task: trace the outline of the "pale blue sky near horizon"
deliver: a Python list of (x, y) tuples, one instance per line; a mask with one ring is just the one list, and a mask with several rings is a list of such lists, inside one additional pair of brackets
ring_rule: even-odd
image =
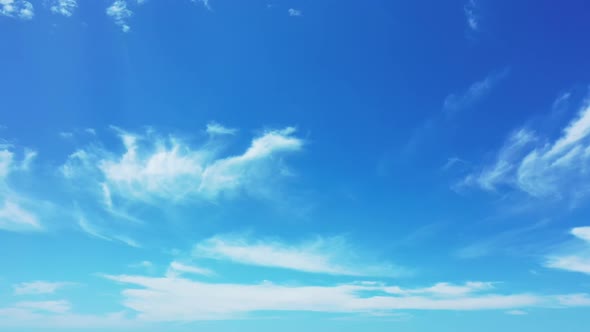
[(205, 0), (0, 0), (0, 249), (0, 331), (271, 331), (280, 330), (367, 331), (586, 331), (590, 323), (590, 50), (588, 43), (590, 4), (583, 0), (550, 1), (432, 0), (417, 1)]

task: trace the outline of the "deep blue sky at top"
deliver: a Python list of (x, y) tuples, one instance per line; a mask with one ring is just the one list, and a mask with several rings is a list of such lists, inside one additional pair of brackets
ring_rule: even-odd
[[(587, 281), (587, 275), (562, 273), (529, 280), (531, 270), (539, 269), (539, 252), (531, 243), (555, 245), (556, 239), (568, 239), (568, 229), (588, 225), (589, 205), (582, 203), (573, 208), (565, 201), (540, 202), (524, 194), (457, 189), (456, 184), (483, 164), (492, 164), (508, 136), (523, 125), (533, 127), (554, 142), (581, 109), (576, 104), (559, 112), (553, 105), (560, 95), (569, 92), (583, 100), (590, 82), (590, 4), (586, 0), (549, 1), (477, 1), (478, 30), (470, 29), (466, 23), (466, 0), (432, 1), (251, 0), (247, 1), (210, 0), (211, 11), (198, 2), (149, 0), (133, 9), (134, 15), (126, 20), (132, 29), (125, 34), (104, 12), (109, 1), (81, 1), (73, 17), (55, 16), (38, 3), (33, 21), (20, 21), (0, 16), (0, 137), (38, 149), (39, 171), (30, 190), (37, 197), (54, 193), (55, 201), (72, 203), (58, 187), (54, 168), (59, 167), (84, 140), (67, 143), (57, 133), (82, 128), (96, 128), (101, 142), (112, 151), (123, 151), (118, 138), (108, 133), (110, 125), (137, 132), (150, 125), (159, 131), (192, 138), (201, 136), (206, 123), (215, 122), (240, 131), (229, 147), (229, 154), (241, 154), (250, 144), (249, 139), (271, 129), (293, 126), (306, 143), (303, 152), (288, 159), (289, 169), (297, 175), (286, 180), (277, 196), (288, 200), (273, 209), (258, 201), (240, 197), (221, 209), (205, 204), (195, 211), (179, 206), (178, 215), (210, 218), (213, 222), (155, 226), (140, 236), (167, 247), (189, 248), (195, 241), (222, 232), (247, 232), (298, 240), (313, 234), (328, 236), (343, 234), (378, 253), (378, 260), (390, 259), (415, 271), (415, 280), (430, 284), (442, 280), (503, 280), (510, 275), (513, 287), (526, 292), (555, 285), (556, 292), (580, 292), (576, 285)], [(491, 77), (497, 77), (487, 94), (451, 113), (444, 109), (449, 95), (463, 95), (473, 84)], [(61, 240), (9, 236), (3, 240), (15, 248), (32, 248), (27, 255), (32, 260), (36, 251), (51, 250), (57, 255), (69, 249), (47, 245)], [(462, 270), (466, 261), (456, 252), (478, 241), (493, 247), (511, 246), (510, 250), (482, 248), (492, 258), (468, 260), (471, 268)], [(142, 253), (133, 252), (102, 262), (110, 274), (124, 260), (131, 262), (143, 260)], [(116, 257), (118, 249), (90, 243), (87, 252), (103, 251)], [(301, 16), (288, 16), (289, 7), (303, 11)], [(520, 206), (537, 205), (523, 213), (515, 212)], [(444, 167), (456, 157), (460, 166)], [(30, 280), (37, 271), (27, 270)]]
[[(590, 48), (584, 46), (590, 26), (587, 2), (572, 0), (557, 6), (551, 1), (481, 2), (481, 31), (474, 33), (466, 27), (463, 1), (300, 1), (287, 4), (280, 1), (212, 1), (212, 12), (186, 2), (147, 1), (129, 20), (133, 30), (125, 35), (104, 14), (104, 1), (84, 3), (75, 17), (66, 18), (39, 11), (32, 22), (0, 21), (0, 32), (3, 42), (2, 63), (3, 119), (5, 137), (17, 137), (22, 145), (46, 144), (56, 154), (39, 156), (56, 161), (70, 153), (68, 146), (46, 143), (59, 140), (54, 131), (77, 127), (106, 127), (110, 125), (132, 128), (149, 125), (189, 134), (210, 120), (252, 131), (268, 126), (296, 125), (314, 147), (294, 161), (303, 178), (321, 191), (327, 204), (332, 204), (330, 219), (314, 226), (329, 231), (341, 230), (337, 219), (356, 214), (354, 205), (342, 206), (342, 197), (350, 190), (361, 200), (363, 209), (359, 213), (380, 229), (396, 228), (435, 217), (446, 219), (445, 212), (465, 202), (448, 196), (449, 181), (444, 181), (437, 170), (452, 156), (468, 158), (495, 149), (508, 133), (536, 113), (547, 111), (559, 92), (590, 82)], [(417, 129), (440, 111), (446, 95), (466, 89), (472, 82), (507, 68), (510, 78), (493, 90), (493, 96), (427, 137), (416, 146), (406, 147)], [(288, 17), (284, 10), (291, 5), (304, 10), (304, 17)], [(363, 233), (365, 225), (347, 225), (350, 230)], [(392, 225), (391, 219), (404, 220), (402, 225)], [(380, 216), (370, 216), (376, 207)]]

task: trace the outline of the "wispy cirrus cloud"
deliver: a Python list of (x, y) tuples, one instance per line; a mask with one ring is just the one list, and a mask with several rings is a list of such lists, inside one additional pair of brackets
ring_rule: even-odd
[[(296, 137), (294, 128), (289, 127), (279, 130), (269, 130), (252, 140), (250, 145), (242, 154), (220, 157), (221, 147), (212, 142), (208, 142), (196, 148), (179, 137), (172, 135), (164, 137), (152, 131), (140, 134), (117, 130), (125, 151), (120, 154), (96, 145), (74, 152), (61, 169), (64, 176), (74, 181), (85, 181), (93, 187), (107, 207), (113, 207), (115, 200), (125, 200), (161, 203), (162, 199), (169, 202), (177, 203), (199, 199), (215, 199), (222, 195), (232, 195), (242, 192), (253, 193), (265, 187), (265, 182), (280, 175), (281, 165), (280, 161), (283, 155), (300, 151), (304, 143), (302, 139)], [(217, 126), (212, 130), (218, 132), (223, 131), (227, 133), (228, 129)]]
[(58, 300), (56, 301), (24, 301), (16, 303), (14, 307), (28, 309), (35, 311), (38, 311), (61, 314), (69, 311), (71, 307), (69, 302), (64, 300)]
[(38, 216), (25, 208), (18, 203), (7, 198), (0, 207), (0, 229), (17, 232), (38, 231), (43, 229)]
[(560, 252), (549, 255), (546, 259), (545, 266), (549, 268), (564, 270), (572, 272), (578, 272), (590, 275), (590, 227), (579, 227), (571, 229), (570, 234), (574, 236), (577, 240), (569, 243), (562, 248)]
[(34, 16), (34, 8), (31, 2), (23, 0), (0, 0), (0, 15), (17, 18), (25, 20), (31, 20)]
[(73, 283), (69, 282), (61, 282), (39, 281), (35, 281), (31, 282), (25, 282), (13, 285), (14, 295), (33, 295), (48, 294), (52, 294), (61, 289), (65, 287), (73, 285)]
[(259, 240), (255, 241), (243, 236), (222, 235), (213, 237), (200, 242), (194, 247), (193, 255), (197, 257), (225, 260), (241, 264), (285, 269), (311, 273), (318, 273), (338, 275), (365, 276), (387, 276), (392, 277), (407, 273), (405, 269), (388, 264), (372, 264), (365, 259), (358, 257), (355, 250), (348, 245), (344, 238), (337, 237), (329, 238), (318, 237), (310, 241), (297, 244), (288, 244), (271, 240)]
[(23, 149), (21, 157), (17, 157), (14, 146), (10, 144), (5, 144), (0, 149), (0, 229), (3, 230), (20, 232), (35, 231), (39, 231), (43, 229), (37, 213), (33, 212), (31, 208), (35, 204), (14, 190), (9, 182), (10, 178), (16, 175), (25, 174), (30, 171), (31, 165), (37, 155), (37, 152), (29, 149)]
[(553, 140), (529, 129), (525, 128), (520, 129), (511, 134), (497, 154), (496, 160), (490, 165), (483, 166), (480, 171), (468, 175), (458, 186), (476, 186), (488, 191), (495, 191), (501, 188), (507, 189), (512, 188), (523, 192), (533, 197), (562, 199), (567, 198), (575, 201), (587, 196), (590, 192), (590, 138), (590, 102), (586, 100), (576, 115), (563, 130), (558, 138)]
[(447, 96), (444, 101), (443, 106), (443, 111), (448, 116), (474, 106), (477, 103), (489, 95), (496, 86), (500, 82), (509, 74), (509, 69), (505, 68), (500, 71), (491, 73), (483, 79), (474, 83), (461, 93), (454, 93)]
[(85, 233), (92, 237), (102, 240), (111, 242), (116, 241), (127, 245), (134, 248), (141, 248), (141, 245), (136, 241), (126, 236), (120, 235), (105, 235), (104, 231), (88, 221), (84, 216), (80, 215), (78, 219), (78, 224), (81, 230)]
[[(456, 120), (461, 113), (469, 111), (475, 111), (477, 105), (482, 103), (509, 74), (509, 68), (505, 68), (490, 73), (484, 78), (472, 83), (462, 91), (450, 93), (444, 99), (441, 109), (436, 111), (434, 115), (428, 118), (415, 128), (409, 140), (404, 149), (404, 153), (414, 153), (423, 150), (418, 147), (428, 138), (432, 139), (437, 138), (449, 127), (453, 125), (453, 120)], [(454, 157), (452, 163), (444, 167), (449, 167), (461, 159)], [(380, 165), (381, 168), (386, 165)]]

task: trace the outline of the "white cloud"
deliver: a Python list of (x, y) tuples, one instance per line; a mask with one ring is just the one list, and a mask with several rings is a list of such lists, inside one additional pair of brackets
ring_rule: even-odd
[(32, 231), (39, 231), (43, 229), (37, 216), (32, 212), (25, 209), (16, 202), (6, 199), (0, 209), (0, 229), (4, 230), (21, 232)]
[(13, 159), (14, 157), (12, 152), (8, 150), (0, 150), (0, 180), (4, 179), (10, 172), (13, 164)]
[(490, 290), (494, 288), (493, 283), (489, 282), (467, 282), (463, 285), (456, 285), (445, 282), (441, 282), (429, 287), (417, 289), (402, 289), (398, 287), (385, 287), (384, 291), (391, 294), (405, 295), (428, 294), (435, 296), (461, 296), (473, 293)]
[(197, 257), (225, 260), (242, 264), (287, 269), (313, 273), (321, 273), (339, 275), (368, 276), (396, 276), (406, 271), (387, 265), (372, 265), (365, 260), (350, 262), (351, 257), (355, 257), (354, 251), (350, 248), (342, 238), (318, 238), (312, 241), (295, 245), (290, 245), (275, 241), (258, 241), (254, 242), (246, 238), (233, 236), (216, 236), (203, 241), (195, 246), (193, 254)]
[(479, 30), (480, 24), (479, 20), (480, 20), (478, 13), (478, 7), (476, 1), (477, 0), (469, 0), (467, 4), (464, 6), (464, 10), (468, 27), (471, 29), (469, 30), (475, 31)]
[[(189, 321), (209, 319), (228, 319), (240, 317), (256, 311), (305, 311), (343, 313), (376, 313), (403, 310), (497, 310), (520, 309), (529, 307), (574, 306), (587, 306), (584, 294), (549, 296), (540, 296), (529, 294), (516, 294), (506, 295), (486, 292), (482, 294), (472, 294), (468, 292), (455, 292), (431, 293), (437, 286), (424, 289), (404, 289), (373, 282), (356, 283), (327, 286), (290, 286), (280, 285), (266, 281), (258, 284), (240, 284), (208, 283), (178, 278), (119, 275), (106, 278), (122, 283), (135, 286), (122, 292), (125, 306), (139, 313), (138, 318), (144, 321)], [(400, 292), (390, 293), (392, 288)], [(483, 289), (476, 287), (477, 292)], [(445, 284), (451, 288), (456, 286)]]
[(570, 233), (581, 241), (583, 244), (575, 243), (566, 247), (559, 253), (548, 256), (545, 265), (546, 267), (574, 272), (578, 272), (588, 274), (590, 274), (590, 227), (580, 227), (576, 228), (573, 228)]
[(127, 2), (122, 0), (115, 0), (106, 10), (106, 14), (114, 19), (115, 23), (120, 26), (123, 32), (127, 32), (130, 30), (130, 26), (127, 23), (127, 19), (133, 15), (133, 12), (127, 8)]
[(529, 147), (538, 140), (535, 134), (529, 130), (525, 129), (521, 129), (511, 135), (498, 153), (497, 161), (492, 165), (485, 168), (478, 174), (471, 174), (464, 180), (463, 184), (470, 185), (476, 185), (485, 190), (494, 191), (500, 185), (505, 184), (509, 185), (511, 180), (509, 174), (515, 171), (517, 165), (515, 164), (519, 158), (522, 158), (522, 150)]
[(16, 191), (11, 188), (8, 179), (12, 176), (22, 172), (29, 172), (32, 163), (37, 155), (37, 152), (29, 149), (23, 149), (23, 156), (21, 160), (16, 160), (12, 145), (6, 144), (0, 148), (0, 230), (4, 230), (20, 232), (31, 231), (41, 231), (43, 228), (36, 213), (30, 210), (39, 203), (25, 198)]
[(213, 135), (235, 135), (237, 131), (237, 129), (229, 128), (227, 128), (217, 123), (213, 122), (207, 124), (206, 131), (208, 134)]
[(297, 9), (291, 8), (290, 7), (288, 11), (289, 15), (290, 16), (295, 17), (302, 16), (302, 11)]
[(20, 170), (24, 171), (28, 171), (32, 163), (37, 156), (37, 152), (33, 150), (28, 149), (24, 149), (24, 157), (20, 166)]
[[(240, 192), (254, 193), (266, 186), (265, 182), (273, 179), (271, 172), (279, 166), (282, 154), (301, 150), (304, 141), (293, 136), (295, 131), (292, 127), (281, 130), (271, 130), (252, 140), (250, 147), (241, 155), (222, 157), (218, 156), (221, 149), (216, 146), (216, 141), (211, 141), (199, 148), (192, 147), (183, 140), (171, 135), (165, 139), (149, 130), (144, 136), (118, 130), (124, 149), (123, 154), (116, 154), (104, 149), (81, 149), (72, 154), (62, 168), (62, 174), (73, 180), (84, 180), (93, 179), (103, 202), (111, 209), (116, 197), (144, 202), (156, 202), (160, 204), (162, 199), (176, 203), (198, 199), (214, 199), (223, 194), (230, 195)], [(94, 186), (90, 182), (86, 186)]]
[(590, 296), (587, 294), (582, 293), (580, 294), (574, 294), (562, 295), (557, 297), (558, 301), (558, 302), (561, 306), (572, 307), (579, 307), (590, 306)]
[(53, 313), (65, 313), (69, 311), (71, 307), (68, 301), (62, 300), (57, 301), (25, 301), (16, 303), (15, 307), (20, 308), (31, 309), (35, 311), (43, 311)]
[(508, 75), (509, 71), (508, 69), (504, 69), (501, 71), (492, 73), (482, 80), (474, 83), (465, 91), (460, 94), (450, 94), (444, 99), (443, 110), (447, 115), (458, 112), (464, 109), (469, 108), (487, 96), (498, 83)]
[(4, 147), (5, 148), (0, 147), (0, 181), (4, 180), (7, 177), (13, 172), (17, 171), (28, 171), (32, 163), (37, 156), (37, 152), (33, 150), (26, 148), (23, 151), (23, 156), (20, 161), (16, 161), (14, 152), (11, 151), (12, 147), (9, 145)]
[(495, 162), (490, 166), (486, 166), (479, 172), (471, 174), (463, 181), (462, 185), (475, 185), (487, 190), (495, 190), (502, 186), (508, 188), (515, 188), (537, 198), (569, 198), (573, 201), (579, 200), (590, 193), (590, 103), (586, 101), (578, 114), (563, 131), (561, 137), (553, 141), (543, 137), (527, 129), (522, 129), (511, 135), (499, 152)]
[(25, 20), (31, 20), (34, 16), (34, 8), (32, 4), (28, 1), (22, 0), (0, 0), (0, 15), (11, 17), (19, 18)]
[(574, 255), (564, 256), (558, 256), (549, 258), (546, 264), (546, 266), (551, 268), (583, 273), (590, 274), (590, 257), (586, 255), (582, 256), (575, 254)]
[(104, 199), (104, 204), (108, 207), (106, 208), (112, 209), (113, 207), (113, 205), (111, 193), (109, 188), (107, 184), (105, 183), (101, 183), (101, 187)]
[(295, 128), (289, 127), (282, 130), (268, 131), (264, 135), (253, 140), (250, 146), (244, 154), (217, 160), (207, 166), (202, 173), (202, 178), (197, 191), (207, 196), (217, 196), (220, 192), (231, 191), (250, 185), (257, 186), (253, 183), (248, 182), (259, 179), (265, 175), (259, 173), (263, 162), (270, 160), (276, 155), (281, 153), (299, 151), (303, 145), (303, 140), (292, 136), (295, 132)]
[(51, 3), (50, 8), (51, 12), (55, 14), (60, 14), (66, 16), (72, 16), (72, 15), (74, 11), (77, 7), (77, 0), (53, 0)]
[(37, 281), (31, 282), (24, 282), (19, 284), (13, 285), (14, 293), (16, 295), (28, 295), (49, 294), (53, 294), (58, 290), (67, 286), (72, 285), (72, 283), (68, 282), (59, 282)]
[(580, 239), (589, 243), (590, 243), (590, 227), (576, 227), (571, 230), (571, 234)]
[(167, 278), (172, 278), (180, 276), (182, 274), (193, 274), (206, 276), (210, 276), (214, 275), (213, 271), (203, 268), (194, 266), (186, 265), (176, 261), (173, 261), (170, 265), (166, 274)]
[(123, 243), (131, 247), (136, 248), (142, 248), (141, 244), (135, 240), (125, 236), (119, 235), (115, 235), (111, 237), (113, 238), (113, 239)]

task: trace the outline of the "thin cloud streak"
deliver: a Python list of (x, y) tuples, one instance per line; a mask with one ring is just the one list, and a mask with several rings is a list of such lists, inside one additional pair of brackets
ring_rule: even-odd
[(263, 240), (253, 241), (246, 237), (222, 235), (207, 239), (194, 246), (193, 255), (198, 258), (205, 258), (223, 260), (241, 264), (292, 270), (303, 272), (339, 275), (362, 276), (383, 276), (394, 277), (409, 273), (406, 269), (388, 264), (369, 264), (366, 259), (355, 258), (355, 250), (350, 247), (343, 238), (319, 238), (298, 244), (288, 244), (270, 240)]

